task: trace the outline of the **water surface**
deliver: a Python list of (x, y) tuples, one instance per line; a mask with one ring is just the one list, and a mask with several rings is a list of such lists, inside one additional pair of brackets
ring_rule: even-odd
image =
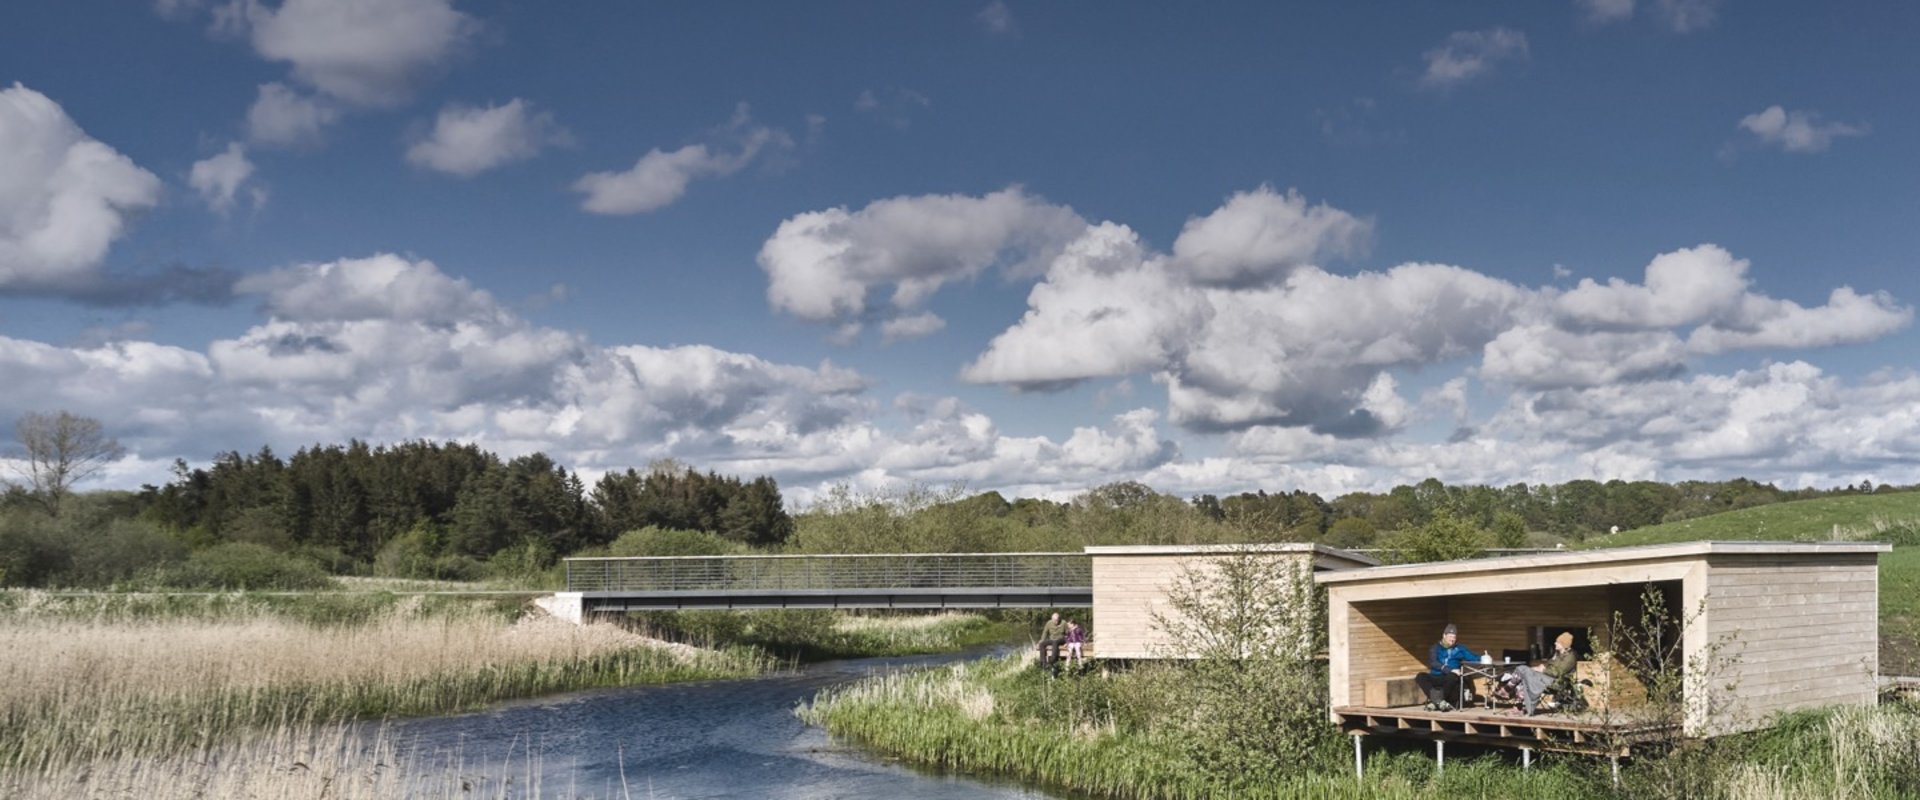
[(798, 721), (791, 710), (821, 689), (878, 673), (987, 655), (979, 650), (970, 653), (823, 662), (792, 672), (750, 679), (587, 691), (511, 703), (468, 714), (391, 722), (388, 733), (402, 748), (436, 761), (456, 755), (465, 766), (463, 774), (522, 785), (537, 774), (545, 796), (661, 798), (870, 798), (1049, 798), (1057, 796), (1007, 783), (927, 773), (864, 753)]

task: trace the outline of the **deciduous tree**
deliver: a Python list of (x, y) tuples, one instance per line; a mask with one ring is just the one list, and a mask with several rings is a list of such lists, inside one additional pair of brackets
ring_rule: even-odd
[(63, 410), (52, 414), (30, 412), (22, 416), (16, 424), (16, 435), (23, 452), (25, 465), (16, 469), (26, 481), (28, 489), (51, 514), (58, 516), (62, 503), (74, 485), (88, 478), (124, 454), (124, 449), (114, 438), (107, 436), (100, 420), (72, 414)]

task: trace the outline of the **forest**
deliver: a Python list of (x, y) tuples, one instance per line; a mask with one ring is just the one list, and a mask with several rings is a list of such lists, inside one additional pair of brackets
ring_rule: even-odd
[[(1068, 499), (1006, 498), (996, 492), (968, 493), (964, 487), (918, 487), (876, 494), (839, 486), (805, 509), (789, 509), (773, 477), (724, 475), (672, 460), (606, 473), (591, 483), (540, 452), (507, 459), (469, 443), (414, 441), (386, 445), (354, 441), (305, 447), (285, 458), (266, 447), (250, 454), (224, 452), (202, 467), (176, 460), (171, 481), (134, 490), (73, 491), (74, 475), (24, 474), (0, 495), (0, 585), (80, 587), (169, 586), (215, 588), (311, 588), (343, 575), (455, 580), (498, 579), (534, 586), (552, 582), (556, 561), (571, 555), (658, 555), (766, 552), (969, 552), (1075, 550), (1086, 545), (1307, 541), (1380, 550), (1398, 561), (1468, 556), (1488, 548), (1551, 546), (1605, 533), (1789, 500), (1896, 489), (1868, 484), (1822, 489), (1785, 490), (1753, 480), (1661, 482), (1576, 480), (1560, 484), (1450, 485), (1431, 479), (1381, 492), (1354, 492), (1329, 499), (1297, 488), (1180, 498), (1133, 481), (1096, 486)], [(21, 421), (21, 448), (33, 451), (29, 421), (89, 422), (63, 414)], [(112, 455), (118, 447), (107, 440), (97, 455)]]

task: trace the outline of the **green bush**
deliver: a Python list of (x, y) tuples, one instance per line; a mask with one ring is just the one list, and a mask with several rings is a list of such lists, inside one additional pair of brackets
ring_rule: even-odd
[(68, 567), (57, 581), (60, 585), (82, 587), (108, 587), (156, 570), (164, 569), (180, 563), (188, 557), (187, 547), (154, 525), (144, 521), (122, 519), (107, 523), (100, 531), (69, 532), (70, 558)]
[(650, 526), (621, 534), (609, 547), (610, 555), (620, 557), (705, 556), (729, 555), (748, 552), (744, 546), (708, 532), (671, 529)]
[(1335, 547), (1348, 548), (1366, 547), (1374, 543), (1376, 536), (1376, 531), (1373, 525), (1364, 518), (1351, 517), (1338, 520), (1329, 527), (1325, 539), (1325, 543)]
[(550, 546), (537, 539), (527, 539), (521, 543), (499, 551), (488, 561), (487, 570), (492, 578), (520, 586), (555, 586), (564, 583), (564, 573), (553, 570), (557, 560)]
[(335, 575), (365, 575), (369, 565), (336, 547), (320, 545), (303, 545), (288, 551), (295, 555), (313, 561), (329, 573)]
[(309, 560), (251, 543), (226, 543), (193, 553), (185, 563), (176, 568), (162, 571), (159, 580), (162, 584), (180, 588), (224, 590), (300, 590), (332, 588), (335, 584), (320, 566)]
[(66, 538), (57, 535), (52, 518), (38, 512), (20, 508), (0, 514), (0, 585), (24, 587), (41, 587), (47, 585), (68, 568), (71, 558)]
[(747, 629), (746, 615), (740, 612), (717, 610), (713, 611), (661, 611), (633, 612), (628, 618), (649, 635), (666, 640), (690, 643), (702, 646), (715, 647), (742, 643)]
[(373, 573), (380, 577), (429, 580), (471, 581), (480, 579), (489, 571), (484, 563), (469, 556), (444, 552), (445, 536), (438, 526), (422, 522), (391, 540), (376, 554), (373, 564)]

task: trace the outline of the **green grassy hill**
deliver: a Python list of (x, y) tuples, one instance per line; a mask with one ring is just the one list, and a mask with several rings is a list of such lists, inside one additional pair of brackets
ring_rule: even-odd
[(1841, 496), (1772, 504), (1590, 538), (1578, 546), (1582, 548), (1602, 548), (1701, 540), (1756, 540), (1823, 541), (1832, 539), (1836, 525), (1848, 534), (1842, 538), (1895, 541), (1904, 533), (1911, 542), (1920, 530), (1920, 492), (1899, 492), (1882, 494)]
[(1591, 538), (1577, 546), (1584, 548), (1605, 548), (1699, 540), (1736, 540), (1825, 541), (1834, 539), (1887, 541), (1898, 547), (1880, 558), (1881, 673), (1885, 674), (1920, 675), (1920, 491), (1882, 494), (1842, 496), (1767, 505)]

